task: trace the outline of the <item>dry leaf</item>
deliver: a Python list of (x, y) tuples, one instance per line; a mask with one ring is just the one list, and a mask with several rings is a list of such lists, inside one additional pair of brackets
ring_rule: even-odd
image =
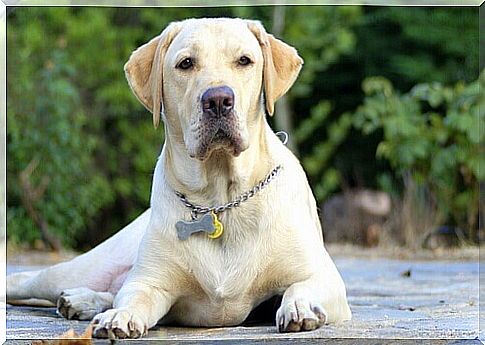
[(93, 329), (90, 324), (85, 330), (83, 334), (79, 335), (75, 333), (74, 329), (70, 329), (66, 332), (60, 335), (57, 339), (49, 340), (40, 340), (32, 342), (32, 345), (92, 345), (92, 335)]

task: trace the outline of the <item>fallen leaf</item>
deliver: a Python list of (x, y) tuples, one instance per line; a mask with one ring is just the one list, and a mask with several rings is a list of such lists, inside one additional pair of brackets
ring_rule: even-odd
[(409, 270), (403, 271), (400, 275), (403, 277), (411, 277), (411, 269), (407, 269)]
[(51, 340), (43, 340), (33, 341), (31, 345), (92, 345), (92, 335), (93, 329), (90, 324), (85, 330), (83, 334), (77, 335), (75, 331), (72, 328), (62, 334), (58, 338)]

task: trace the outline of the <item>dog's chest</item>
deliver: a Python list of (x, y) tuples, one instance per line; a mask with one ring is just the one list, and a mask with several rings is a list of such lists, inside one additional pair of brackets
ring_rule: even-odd
[(220, 238), (212, 239), (199, 233), (196, 238), (191, 239), (188, 250), (190, 255), (189, 266), (190, 273), (208, 297), (215, 300), (239, 298), (250, 288), (261, 267), (261, 229), (254, 216), (250, 217), (249, 213), (239, 212), (239, 214), (222, 214), (220, 219), (224, 227), (224, 233)]
[[(192, 280), (191, 291), (188, 291), (183, 300), (180, 300), (174, 308), (172, 314), (176, 320), (183, 324), (192, 325), (215, 326), (238, 324), (245, 319), (253, 307), (256, 296), (251, 291), (261, 266), (259, 243), (256, 234), (258, 229), (250, 229), (254, 232), (250, 234), (244, 226), (248, 226), (247, 222), (241, 222), (237, 224), (226, 217), (221, 219), (226, 229), (222, 237), (215, 239), (210, 239), (204, 234), (198, 234), (196, 238), (189, 239), (189, 275)], [(239, 235), (234, 238), (234, 225), (238, 225)]]

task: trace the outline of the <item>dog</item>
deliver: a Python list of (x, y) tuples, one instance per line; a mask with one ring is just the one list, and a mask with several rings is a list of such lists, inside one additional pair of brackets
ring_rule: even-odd
[(155, 167), (149, 209), (112, 237), (90, 251), (71, 260), (39, 271), (13, 274), (7, 278), (7, 301), (13, 304), (55, 304), (60, 315), (70, 319), (92, 320), (95, 338), (136, 338), (147, 334), (147, 330), (159, 323), (209, 327), (232, 326), (242, 323), (256, 306), (273, 296), (282, 294), (282, 302), (276, 314), (276, 324), (280, 332), (296, 332), (316, 329), (326, 323), (340, 322), (352, 318), (343, 281), (323, 243), (322, 232), (315, 200), (299, 161), (283, 144), (268, 125), (267, 116), (273, 116), (275, 103), (295, 82), (303, 63), (295, 49), (268, 33), (259, 21), (225, 18), (202, 18), (170, 23), (161, 34), (133, 52), (124, 69), (129, 84), (135, 96), (152, 113), (154, 126), (163, 121), (166, 140)]

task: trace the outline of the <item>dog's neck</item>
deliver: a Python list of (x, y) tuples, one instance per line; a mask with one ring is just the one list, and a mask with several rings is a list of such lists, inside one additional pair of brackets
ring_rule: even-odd
[(220, 151), (212, 153), (206, 160), (202, 161), (189, 157), (183, 144), (170, 140), (171, 135), (166, 135), (165, 145), (162, 156), (166, 181), (172, 189), (185, 195), (194, 203), (206, 206), (211, 206), (228, 202), (252, 188), (270, 172), (276, 165), (268, 149), (267, 136), (269, 132), (267, 122), (262, 115), (254, 127), (250, 129), (249, 147), (236, 158), (225, 152)]

